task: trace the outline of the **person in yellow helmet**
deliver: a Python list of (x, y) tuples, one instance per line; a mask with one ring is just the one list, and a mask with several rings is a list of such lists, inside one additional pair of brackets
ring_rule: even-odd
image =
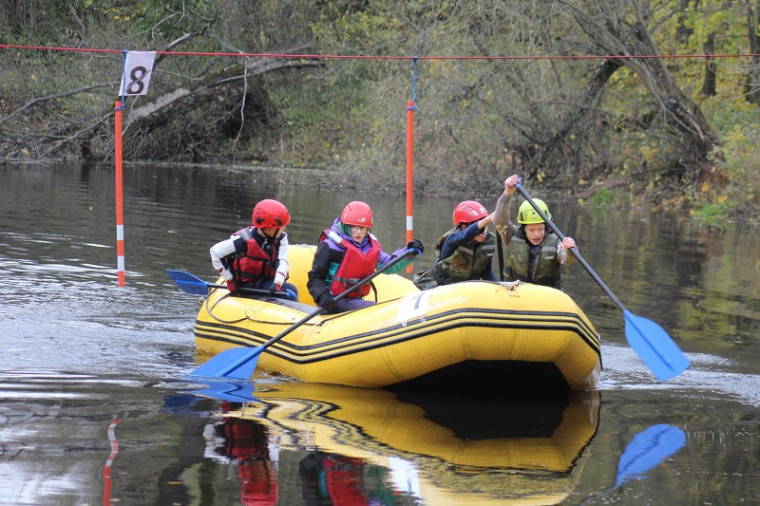
[[(515, 185), (521, 180), (516, 174), (507, 178), (504, 183), (504, 190), (498, 199), (494, 213), (494, 226), (505, 244), (504, 257), (504, 273), (506, 280), (527, 282), (549, 286), (561, 289), (560, 267), (578, 261), (569, 249), (576, 247), (575, 242), (571, 237), (565, 237), (562, 241), (545, 222), (528, 201), (523, 202), (519, 207), (516, 226), (509, 220), (508, 209), (511, 196), (516, 189)], [(545, 202), (540, 199), (533, 199), (545, 215), (551, 220), (551, 214)]]

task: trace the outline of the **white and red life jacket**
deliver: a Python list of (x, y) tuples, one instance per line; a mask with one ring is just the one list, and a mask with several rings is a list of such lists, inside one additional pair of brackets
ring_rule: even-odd
[(246, 249), (242, 256), (233, 259), (230, 263), (229, 267), (236, 282), (241, 284), (254, 282), (263, 279), (273, 279), (276, 273), (276, 266), (280, 241), (275, 239), (270, 255), (263, 250), (254, 237), (255, 229), (252, 232), (248, 227), (235, 233), (245, 240)]

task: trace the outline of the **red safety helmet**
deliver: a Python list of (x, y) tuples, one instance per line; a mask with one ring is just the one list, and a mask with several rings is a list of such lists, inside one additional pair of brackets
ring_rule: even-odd
[(290, 216), (286, 207), (279, 201), (271, 199), (264, 199), (256, 204), (253, 209), (252, 216), (252, 224), (258, 228), (281, 228), (286, 226), (290, 221)]
[(469, 224), (475, 221), (477, 221), (487, 216), (488, 212), (484, 206), (478, 202), (469, 200), (458, 203), (454, 209), (453, 216), (453, 221), (455, 226), (462, 224)]
[(340, 216), (340, 221), (345, 224), (371, 228), (373, 227), (373, 214), (369, 205), (364, 202), (358, 201), (353, 201), (346, 205)]

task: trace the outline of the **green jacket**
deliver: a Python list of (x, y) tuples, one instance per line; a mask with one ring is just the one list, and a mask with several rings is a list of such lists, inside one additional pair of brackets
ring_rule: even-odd
[(516, 225), (512, 225), (513, 231), (511, 238), (504, 255), (504, 273), (508, 281), (520, 281), (549, 286), (561, 289), (560, 264), (558, 257), (558, 236), (553, 233), (548, 233), (540, 245), (534, 263), (532, 277), (528, 278), (529, 252), (529, 244), (521, 228)]
[(460, 231), (455, 226), (437, 240), (435, 248), (436, 261), (431, 269), (418, 273), (414, 278), (414, 283), (421, 289), (426, 289), (441, 285), (470, 280), (484, 279), (483, 274), (486, 270), (492, 275), (490, 268), (495, 249), (495, 235), (488, 231), (485, 238), (481, 243), (469, 241), (457, 247), (452, 254), (440, 260), (441, 250), (444, 243), (449, 236)]

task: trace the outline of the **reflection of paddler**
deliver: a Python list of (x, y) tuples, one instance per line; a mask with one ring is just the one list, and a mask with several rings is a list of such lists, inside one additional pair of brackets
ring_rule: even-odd
[[(214, 447), (212, 451), (226, 462), (238, 465), (238, 474), (242, 484), (241, 493), (241, 502), (246, 505), (274, 505), (277, 501), (277, 476), (271, 464), (268, 445), (268, 432), (265, 426), (252, 420), (233, 417), (225, 417), (219, 422), (213, 425), (214, 439)], [(240, 404), (222, 402), (221, 406), (223, 411), (233, 410), (239, 408)]]
[(368, 505), (369, 501), (363, 491), (365, 487), (363, 477), (364, 462), (362, 459), (343, 456), (326, 454), (321, 452), (314, 452), (303, 459), (299, 465), (299, 474), (301, 478), (301, 488), (302, 498), (305, 504), (324, 504), (327, 499), (331, 505)]

